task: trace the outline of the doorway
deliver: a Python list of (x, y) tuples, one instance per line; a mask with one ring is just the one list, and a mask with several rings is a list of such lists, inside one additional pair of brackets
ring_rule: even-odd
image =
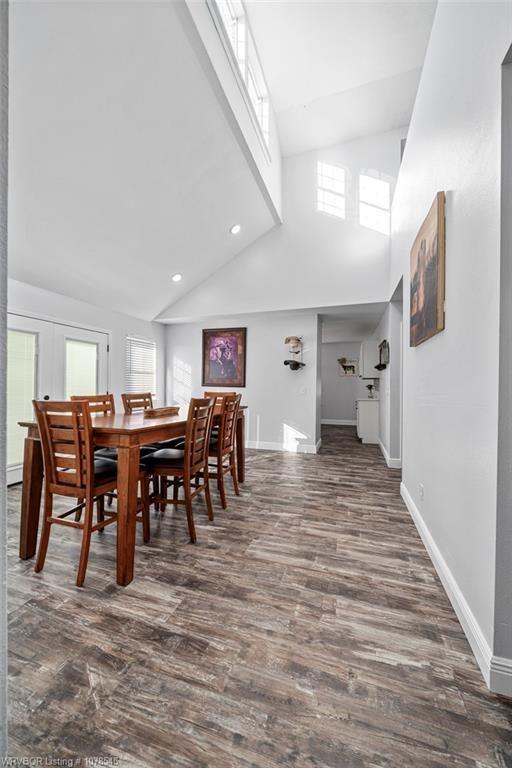
[(7, 362), (7, 484), (21, 482), (22, 478), (24, 440), (26, 430), (20, 427), (18, 422), (33, 420), (32, 399), (65, 400), (72, 395), (91, 394), (108, 391), (108, 334), (87, 329), (10, 313), (8, 317)]

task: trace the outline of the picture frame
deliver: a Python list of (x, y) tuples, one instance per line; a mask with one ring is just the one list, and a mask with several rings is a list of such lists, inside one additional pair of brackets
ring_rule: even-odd
[(223, 328), (219, 329), (202, 329), (202, 387), (238, 387), (242, 388), (246, 386), (246, 352), (247, 328)]
[(339, 368), (338, 372), (340, 377), (359, 377), (359, 360), (356, 359), (340, 358), (338, 360)]
[(445, 297), (445, 193), (441, 191), (437, 193), (433, 203), (417, 235), (411, 250), (410, 263), (410, 347), (416, 347), (445, 329), (444, 301)]

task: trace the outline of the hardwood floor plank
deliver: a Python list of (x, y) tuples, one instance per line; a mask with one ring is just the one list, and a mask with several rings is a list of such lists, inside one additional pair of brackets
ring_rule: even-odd
[(195, 768), (502, 768), (512, 766), (512, 703), (488, 693), (466, 640), (399, 494), (400, 472), (387, 468), (377, 447), (359, 444), (351, 427), (323, 427), (323, 448), (319, 456), (248, 451), (246, 480), (240, 498), (228, 493), (228, 509), (223, 512), (215, 495), (215, 522), (208, 522), (203, 502), (195, 504), (198, 544), (190, 546), (182, 509), (151, 514), (152, 540), (144, 547), (137, 531), (135, 580), (125, 589), (116, 586), (115, 528), (93, 538), (85, 590), (76, 589), (73, 576), (81, 544), (75, 530), (53, 531), (45, 571), (34, 575), (33, 562), (18, 560), (19, 488), (9, 490), (10, 610), (10, 756), (81, 758), (96, 755), (118, 759), (120, 766)]

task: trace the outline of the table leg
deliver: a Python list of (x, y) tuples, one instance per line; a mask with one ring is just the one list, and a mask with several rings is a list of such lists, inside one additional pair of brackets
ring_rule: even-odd
[(43, 460), (40, 439), (27, 437), (24, 442), (24, 457), (22, 490), (21, 509), (19, 555), (24, 560), (32, 558), (36, 551), (37, 537), (39, 521), (43, 475)]
[(245, 415), (242, 411), (242, 415), (238, 418), (236, 428), (236, 443), (237, 465), (238, 483), (243, 483), (245, 479)]
[(138, 446), (119, 446), (118, 451), (118, 480), (117, 491), (118, 495), (117, 524), (117, 583), (122, 586), (126, 586), (133, 580), (136, 527), (137, 499), (140, 451)]

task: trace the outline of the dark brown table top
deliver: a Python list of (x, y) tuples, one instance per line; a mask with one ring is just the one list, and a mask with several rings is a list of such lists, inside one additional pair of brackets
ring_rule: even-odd
[[(146, 418), (142, 412), (130, 414), (118, 413), (108, 415), (92, 414), (92, 421), (93, 431), (97, 434), (133, 434), (142, 433), (157, 429), (155, 428), (171, 425), (183, 425), (184, 431), (186, 427), (187, 417), (181, 415), (150, 418)], [(19, 421), (18, 425), (28, 428), (37, 426), (36, 421)], [(215, 411), (215, 415), (220, 415), (220, 407), (216, 407)], [(245, 410), (248, 406), (241, 406), (241, 411)], [(182, 409), (186, 412), (186, 408)]]

